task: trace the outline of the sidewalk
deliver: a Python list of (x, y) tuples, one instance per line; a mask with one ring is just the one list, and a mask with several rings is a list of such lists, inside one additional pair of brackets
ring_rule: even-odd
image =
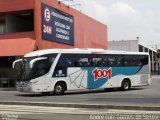
[(160, 78), (160, 75), (151, 75), (151, 78)]

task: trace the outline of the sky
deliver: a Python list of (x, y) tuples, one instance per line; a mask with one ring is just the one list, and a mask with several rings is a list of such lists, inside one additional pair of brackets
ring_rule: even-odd
[(108, 31), (108, 40), (111, 41), (116, 40), (114, 41), (125, 40), (136, 40), (138, 36), (139, 37), (139, 41), (146, 46), (156, 48), (156, 47), (160, 48), (160, 0), (74, 0), (74, 2), (66, 1), (64, 3), (69, 5), (80, 4), (82, 5), (72, 6), (72, 7), (95, 19), (101, 22), (106, 25), (107, 25)]

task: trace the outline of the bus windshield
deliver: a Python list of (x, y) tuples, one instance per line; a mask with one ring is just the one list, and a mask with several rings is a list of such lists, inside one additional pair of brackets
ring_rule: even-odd
[[(21, 66), (21, 67), (18, 73), (18, 81), (31, 81), (29, 80), (34, 79), (38, 77), (39, 77), (48, 73), (50, 69), (52, 64), (54, 61), (56, 57), (56, 53), (55, 55), (50, 56), (46, 56), (45, 55), (46, 59), (40, 59), (34, 62), (34, 63), (32, 67), (30, 67), (31, 60), (32, 62), (33, 60), (38, 58), (36, 57), (32, 57), (24, 58), (22, 63)], [(41, 58), (40, 56), (39, 58)]]

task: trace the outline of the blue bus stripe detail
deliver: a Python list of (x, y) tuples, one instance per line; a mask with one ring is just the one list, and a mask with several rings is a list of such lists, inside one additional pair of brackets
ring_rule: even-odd
[[(108, 76), (107, 78), (99, 78), (99, 79), (95, 81), (94, 79), (94, 75), (92, 73), (93, 70), (97, 68), (102, 70), (111, 68), (109, 67), (89, 67), (91, 68), (87, 67), (86, 67), (82, 68), (82, 69), (87, 71), (88, 73), (88, 79), (87, 88), (90, 89), (94, 89), (99, 88), (105, 84), (108, 80)], [(129, 75), (127, 76), (131, 75), (134, 75), (138, 73), (142, 68), (141, 66), (135, 66), (131, 67), (111, 67), (112, 73), (112, 77), (118, 75)]]

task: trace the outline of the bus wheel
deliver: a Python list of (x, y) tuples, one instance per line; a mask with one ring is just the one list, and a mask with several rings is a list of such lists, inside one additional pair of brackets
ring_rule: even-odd
[(54, 90), (54, 94), (59, 95), (63, 95), (65, 91), (65, 87), (63, 83), (57, 83), (55, 86)]
[(130, 80), (128, 79), (124, 79), (122, 83), (121, 88), (123, 91), (129, 90), (131, 86), (130, 84)]

